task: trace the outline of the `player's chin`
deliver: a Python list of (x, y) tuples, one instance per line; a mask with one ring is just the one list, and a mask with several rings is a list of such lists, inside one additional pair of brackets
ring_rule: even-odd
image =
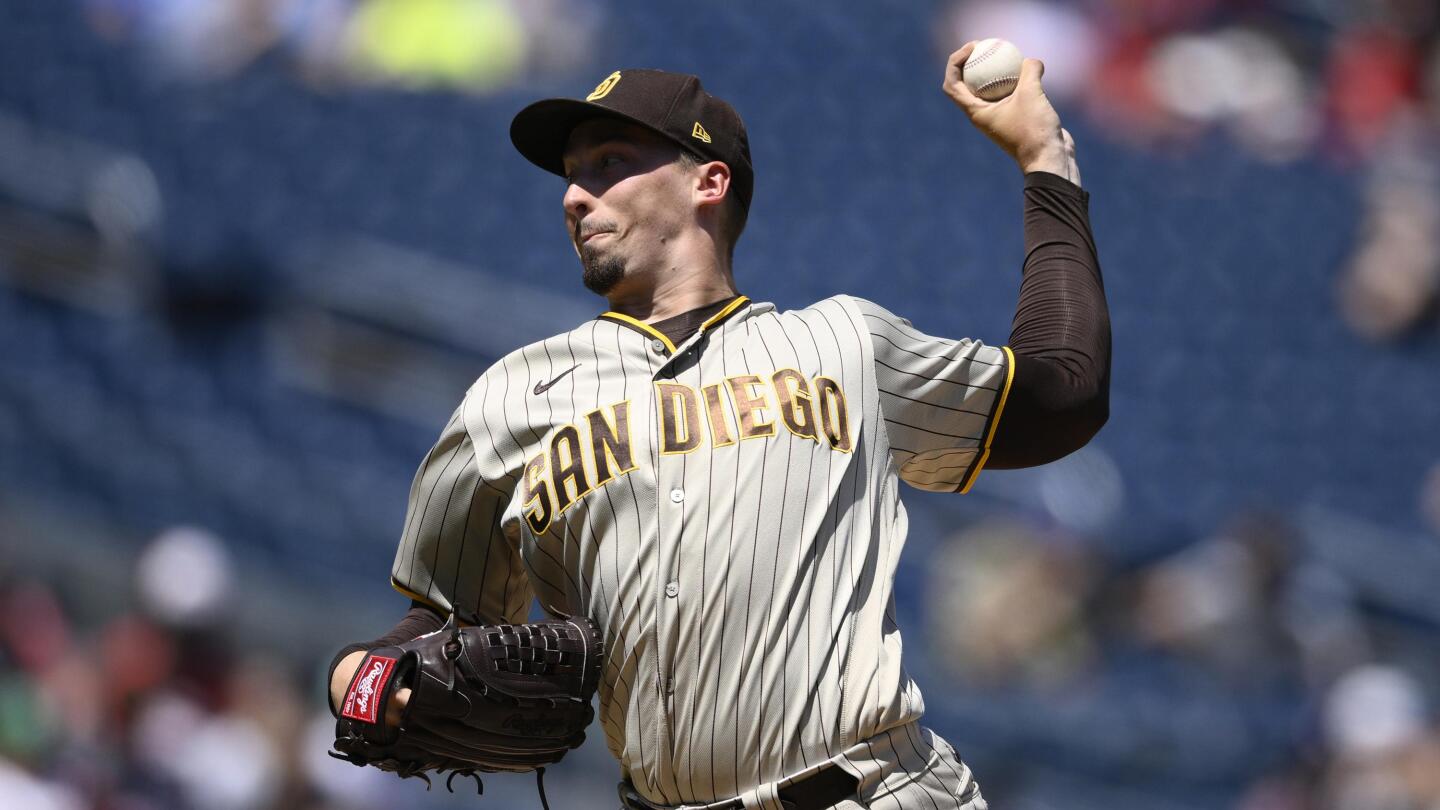
[(598, 295), (605, 296), (616, 287), (625, 275), (625, 262), (619, 257), (607, 252), (584, 247), (581, 251), (582, 269), (582, 280), (585, 287)]

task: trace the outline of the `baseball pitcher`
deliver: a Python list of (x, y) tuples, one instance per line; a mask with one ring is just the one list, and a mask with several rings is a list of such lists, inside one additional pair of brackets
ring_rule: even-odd
[[(1027, 59), (1014, 94), (995, 102), (980, 100), (961, 81), (969, 44), (948, 59), (943, 88), (969, 119), (1017, 163), (1023, 174), (1025, 257), (1018, 305), (1008, 345), (930, 336), (875, 303), (842, 294), (787, 313), (738, 292), (732, 251), (745, 226), (756, 182), (746, 131), (737, 112), (691, 76), (653, 70), (616, 70), (584, 98), (539, 100), (516, 115), (510, 134), (521, 155), (566, 180), (561, 205), (585, 286), (609, 302), (604, 315), (501, 358), (473, 383), (417, 472), (391, 577), (413, 608), (381, 639), (341, 649), (330, 672), (339, 757), (412, 775), (541, 770), (582, 740), (597, 688), (599, 726), (619, 767), (621, 808), (985, 809), (972, 772), (947, 742), (922, 725), (925, 702), (904, 665), (891, 588), (908, 527), (899, 482), (932, 491), (967, 492), (983, 468), (1046, 464), (1084, 445), (1107, 419), (1110, 339), (1101, 275), (1071, 140), (1041, 88), (1042, 64)], [(526, 624), (534, 599), (552, 618)]]

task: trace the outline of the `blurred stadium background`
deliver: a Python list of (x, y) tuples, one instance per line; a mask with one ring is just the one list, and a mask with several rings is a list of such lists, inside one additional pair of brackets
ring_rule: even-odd
[[(743, 291), (790, 308), (841, 291), (876, 299), (933, 333), (1005, 341), (1021, 263), (1017, 174), (938, 91), (943, 56), (966, 39), (1001, 35), (1048, 62), (1046, 82), (1078, 144), (1111, 299), (1115, 342), (1113, 419), (1091, 447), (1046, 469), (987, 473), (967, 498), (907, 494), (914, 529), (896, 593), (911, 668), (927, 694), (928, 718), (973, 763), (995, 808), (1402, 810), (1440, 807), (1440, 544), (1440, 340), (1434, 317), (1440, 280), (1440, 15), (1433, 0), (1164, 0), (680, 4), (607, 0), (0, 0), (0, 807), (33, 810), (538, 807), (527, 778), (491, 778), (484, 798), (449, 795), (327, 759), (322, 671), (334, 648), (386, 629), (407, 604), (385, 584), (411, 474), (463, 389), (500, 353), (596, 314), (559, 225), (560, 182), (527, 165), (507, 143), (509, 116), (533, 97), (581, 94), (619, 65), (697, 72), (748, 119), (758, 176), (753, 217), (736, 259)], [(597, 734), (548, 779), (556, 808), (610, 808), (615, 769)]]

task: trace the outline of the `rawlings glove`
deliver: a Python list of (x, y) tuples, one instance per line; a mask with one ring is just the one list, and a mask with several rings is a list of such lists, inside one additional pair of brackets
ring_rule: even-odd
[[(400, 645), (370, 650), (353, 676), (339, 710), (333, 756), (361, 766), (371, 765), (431, 783), (427, 774), (450, 772), (446, 788), (457, 774), (477, 778), (479, 772), (543, 770), (584, 741), (584, 730), (594, 717), (591, 701), (600, 677), (602, 645), (598, 628), (585, 617), (546, 620), (530, 624), (458, 626), (453, 615), (443, 628)], [(406, 687), (412, 690), (398, 727), (386, 729), (384, 712), (395, 690)]]

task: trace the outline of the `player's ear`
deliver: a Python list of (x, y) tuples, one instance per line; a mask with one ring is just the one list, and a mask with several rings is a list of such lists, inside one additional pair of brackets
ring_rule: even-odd
[(711, 161), (697, 167), (694, 190), (697, 203), (702, 206), (722, 204), (729, 191), (731, 178), (729, 166), (719, 161)]

